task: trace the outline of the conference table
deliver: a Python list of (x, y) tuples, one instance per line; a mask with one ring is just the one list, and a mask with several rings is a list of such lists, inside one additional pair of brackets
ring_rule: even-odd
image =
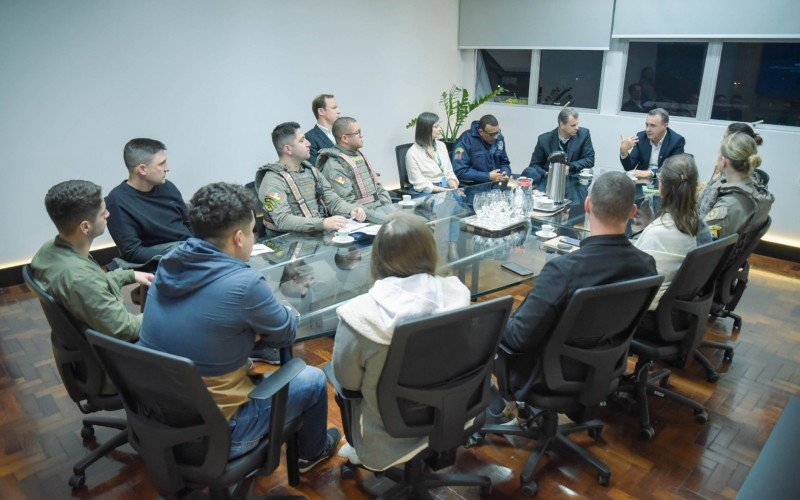
[[(485, 183), (466, 187), (461, 190), (433, 194), (415, 199), (412, 206), (403, 207), (396, 203), (391, 207), (391, 211), (413, 213), (426, 219), (431, 227), (439, 254), (438, 274), (457, 276), (469, 289), (473, 300), (512, 287), (538, 275), (547, 262), (566, 251), (557, 247), (555, 238), (568, 237), (581, 240), (590, 235), (589, 222), (583, 206), (592, 181), (570, 174), (566, 189), (566, 198), (571, 201), (565, 209), (553, 214), (534, 211), (530, 217), (524, 217), (502, 230), (486, 230), (470, 222), (475, 219), (472, 201), (477, 194), (492, 190), (512, 190), (517, 185), (513, 179), (507, 183)], [(374, 282), (370, 272), (372, 238), (355, 233), (356, 241), (346, 244), (336, 244), (332, 233), (303, 234), (290, 233), (260, 241), (272, 251), (251, 257), (249, 264), (263, 274), (278, 300), (299, 312), (297, 342), (332, 334), (338, 325), (336, 308), (352, 298), (367, 292)], [(643, 206), (653, 206), (654, 183), (638, 182), (636, 203)], [(646, 216), (629, 222), (628, 234), (632, 236), (643, 229), (652, 217), (653, 208), (648, 219), (646, 210), (639, 210)], [(555, 234), (544, 238), (537, 236), (545, 223), (551, 225)], [(503, 264), (523, 266), (523, 275), (508, 269)], [(596, 176), (603, 170), (595, 167)]]

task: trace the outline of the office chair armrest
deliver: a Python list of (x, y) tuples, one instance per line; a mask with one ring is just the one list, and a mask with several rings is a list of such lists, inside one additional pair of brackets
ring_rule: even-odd
[(493, 372), (497, 378), (498, 388), (502, 396), (506, 399), (513, 399), (513, 392), (509, 387), (511, 368), (518, 358), (522, 357), (524, 354), (513, 351), (508, 347), (502, 344), (499, 344), (494, 360)]
[(284, 387), (302, 371), (306, 365), (300, 358), (293, 358), (287, 363), (281, 366), (279, 369), (263, 379), (247, 396), (251, 399), (267, 399), (272, 397)]
[(344, 389), (336, 378), (333, 369), (332, 361), (323, 366), (323, 370), (330, 383), (332, 384), (336, 393), (344, 400), (355, 400), (363, 398), (362, 393), (360, 391)]

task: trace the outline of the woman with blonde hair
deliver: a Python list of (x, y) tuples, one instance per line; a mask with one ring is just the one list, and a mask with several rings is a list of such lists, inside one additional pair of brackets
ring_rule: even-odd
[(637, 248), (650, 254), (655, 260), (658, 273), (666, 278), (649, 309), (654, 310), (680, 267), (687, 253), (696, 247), (712, 240), (709, 230), (698, 214), (696, 206), (696, 195), (698, 174), (694, 159), (690, 154), (680, 154), (669, 157), (663, 164), (658, 173), (661, 204), (660, 209), (654, 220), (644, 229), (634, 244)]
[(761, 226), (767, 219), (774, 197), (763, 185), (756, 182), (752, 173), (762, 163), (757, 151), (756, 139), (743, 132), (734, 132), (723, 139), (717, 161), (717, 167), (721, 172), (722, 179), (716, 191), (717, 198), (710, 211), (703, 218), (715, 237), (720, 238), (735, 233), (749, 232)]
[(470, 303), (470, 291), (455, 277), (444, 278), (435, 275), (438, 255), (431, 229), (420, 216), (400, 214), (393, 217), (380, 228), (372, 246), (371, 269), (375, 282), (367, 293), (354, 298), (337, 309), (339, 320), (333, 351), (333, 368), (336, 378), (344, 389), (361, 391), (363, 399), (356, 404), (353, 418), (352, 447), (345, 446), (339, 454), (372, 470), (381, 471), (411, 458), (426, 446), (426, 438), (393, 438), (386, 432), (379, 410), (376, 391), (395, 328), (400, 321), (421, 317), (466, 306)]

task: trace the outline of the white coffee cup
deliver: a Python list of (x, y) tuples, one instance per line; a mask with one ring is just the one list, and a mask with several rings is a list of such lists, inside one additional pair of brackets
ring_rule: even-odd
[(549, 235), (554, 233), (554, 226), (550, 224), (544, 224), (541, 226), (541, 230), (543, 234)]
[(338, 229), (336, 233), (336, 237), (341, 239), (344, 238), (345, 238), (350, 235), (349, 234), (347, 229)]
[(411, 201), (411, 195), (403, 195), (402, 198), (402, 202), (406, 204), (410, 203)]

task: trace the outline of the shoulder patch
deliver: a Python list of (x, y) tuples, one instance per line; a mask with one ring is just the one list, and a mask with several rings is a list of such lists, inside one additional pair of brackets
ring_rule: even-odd
[(457, 160), (461, 160), (462, 155), (465, 151), (463, 147), (460, 146), (456, 148), (454, 153)]
[(338, 176), (333, 178), (333, 180), (337, 183), (341, 185), (344, 185), (346, 182), (346, 178), (342, 176)]
[(717, 206), (708, 213), (705, 218), (706, 221), (713, 221), (723, 219), (727, 216), (727, 211), (728, 211), (726, 206)]
[(497, 146), (498, 150), (502, 151), (504, 148), (504, 141), (501, 140), (497, 142)]
[(271, 192), (266, 195), (263, 201), (264, 208), (267, 212), (271, 212), (277, 206), (280, 201), (282, 201), (283, 197), (280, 193), (275, 192)]

